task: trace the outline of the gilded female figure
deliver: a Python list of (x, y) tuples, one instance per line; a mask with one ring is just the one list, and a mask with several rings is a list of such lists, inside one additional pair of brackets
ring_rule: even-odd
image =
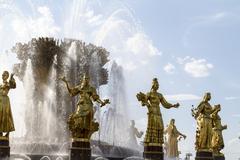
[(76, 111), (72, 114), (70, 115), (68, 123), (69, 125), (69, 129), (71, 130), (73, 138), (81, 138), (90, 139), (91, 136), (93, 132), (97, 131), (98, 129), (99, 124), (98, 123), (94, 121), (94, 116), (93, 101), (95, 101), (101, 104), (101, 107), (109, 103), (108, 99), (103, 101), (100, 99), (97, 93), (95, 88), (90, 85), (90, 80), (88, 76), (84, 75), (83, 79), (80, 85), (78, 85), (72, 88), (69, 85), (67, 81), (64, 76), (62, 79), (66, 84), (68, 91), (71, 96), (75, 96), (79, 94), (79, 98)]
[(8, 71), (4, 71), (2, 75), (3, 84), (0, 85), (0, 136), (3, 136), (3, 133), (6, 132), (6, 137), (9, 137), (9, 132), (11, 132), (15, 130), (14, 125), (11, 109), (10, 100), (8, 96), (9, 90), (12, 89), (16, 88), (16, 83), (14, 77), (13, 79), (13, 74), (10, 75), (10, 78), (8, 82), (9, 74), (9, 72)]
[(160, 106), (158, 105), (162, 104), (164, 108), (170, 109), (171, 107), (177, 108), (179, 107), (179, 103), (175, 104), (168, 103), (165, 99), (162, 94), (158, 92), (159, 86), (159, 84), (157, 78), (154, 78), (152, 82), (152, 86), (151, 91), (146, 94), (145, 94), (141, 92), (137, 94), (137, 99), (142, 102), (142, 106), (147, 106), (148, 110), (148, 120), (147, 129), (144, 141), (145, 144), (150, 144), (150, 143), (163, 145), (163, 137), (164, 127), (162, 117), (160, 110)]
[(220, 104), (214, 106), (214, 111), (211, 115), (211, 116), (213, 120), (213, 131), (212, 142), (212, 146), (213, 154), (216, 156), (222, 156), (224, 155), (220, 152), (224, 147), (224, 142), (222, 132), (223, 130), (227, 129), (227, 125), (224, 125), (224, 127), (221, 123), (221, 117), (217, 114), (221, 111), (221, 107)]
[(197, 151), (209, 151), (211, 150), (212, 132), (212, 128), (213, 124), (212, 121), (211, 114), (213, 111), (213, 109), (209, 102), (211, 99), (211, 95), (210, 93), (206, 93), (203, 99), (195, 110), (192, 110), (192, 113), (194, 117), (197, 121), (196, 141), (195, 145)]
[(179, 139), (181, 139), (181, 137), (186, 138), (186, 136), (178, 131), (175, 125), (175, 120), (173, 119), (171, 119), (170, 123), (167, 127), (163, 133), (168, 135), (167, 142), (167, 157), (170, 158), (175, 158), (179, 157), (178, 144)]

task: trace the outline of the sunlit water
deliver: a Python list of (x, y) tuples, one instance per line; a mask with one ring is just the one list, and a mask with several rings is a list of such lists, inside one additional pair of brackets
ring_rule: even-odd
[[(37, 2), (29, 0), (24, 0), (20, 3), (15, 3), (12, 1), (3, 1), (0, 1), (0, 35), (1, 33), (0, 42), (1, 62), (0, 71), (7, 70), (12, 70), (12, 65), (18, 61), (14, 54), (11, 53), (11, 47), (18, 42), (28, 42), (32, 38), (42, 36), (46, 36), (55, 37), (60, 39), (67, 38), (75, 38), (101, 46), (107, 49), (110, 53), (110, 57), (111, 63), (108, 64), (109, 76), (109, 85), (104, 87), (103, 91), (98, 89), (101, 96), (105, 98), (110, 98), (111, 103), (108, 107), (102, 110), (98, 109), (95, 117), (100, 123), (101, 128), (99, 132), (94, 134), (93, 139), (104, 141), (112, 145), (121, 146), (127, 146), (129, 140), (124, 137), (128, 137), (127, 132), (129, 122), (127, 108), (128, 107), (125, 90), (125, 82), (123, 71), (132, 69), (135, 67), (131, 60), (136, 63), (144, 64), (145, 55), (140, 54), (136, 57), (139, 48), (131, 48), (131, 44), (138, 38), (145, 40), (144, 42), (148, 42), (148, 39), (136, 21), (131, 10), (125, 5), (119, 1), (103, 1), (91, 0), (93, 1), (82, 0), (64, 1), (60, 4), (56, 4), (51, 1), (41, 1)], [(61, 124), (66, 127), (66, 121), (60, 121), (56, 116), (56, 90), (54, 80), (57, 80), (55, 67), (57, 62), (51, 68), (47, 84), (44, 89), (46, 93), (43, 101), (33, 102), (34, 91), (33, 90), (35, 83), (32, 76), (34, 71), (32, 70), (31, 61), (29, 59), (23, 81), (23, 83), (17, 79), (17, 89), (11, 91), (10, 95), (16, 130), (12, 135), (13, 139), (11, 144), (22, 142), (32, 144), (36, 143), (60, 145), (61, 139), (65, 140), (69, 137), (62, 137), (62, 135), (67, 136), (67, 134), (59, 134), (62, 128), (55, 128), (57, 122)], [(75, 67), (74, 63), (77, 57), (76, 47), (76, 43), (73, 42), (68, 50), (68, 55), (65, 60), (66, 64), (70, 67)], [(94, 73), (98, 73), (99, 65), (99, 60), (93, 53), (90, 72)], [(146, 48), (151, 48), (147, 50), (143, 52), (158, 53), (157, 49), (148, 44), (144, 44)], [(23, 148), (17, 148), (15, 152), (23, 153), (27, 150), (29, 153), (29, 149)], [(66, 153), (67, 145), (63, 145), (59, 152)], [(94, 78), (97, 83), (99, 76), (95, 74)], [(75, 83), (79, 82), (76, 72), (76, 76)], [(105, 2), (109, 4), (109, 7), (104, 6)], [(46, 149), (51, 151), (51, 147)], [(101, 151), (96, 151), (99, 155)], [(44, 152), (44, 148), (43, 150), (38, 152)], [(117, 63), (113, 62), (114, 59)]]

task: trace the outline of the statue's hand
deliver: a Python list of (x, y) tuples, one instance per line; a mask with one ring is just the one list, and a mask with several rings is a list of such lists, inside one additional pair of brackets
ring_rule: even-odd
[(178, 108), (180, 105), (181, 104), (177, 103), (173, 105), (174, 108)]
[(106, 105), (106, 104), (110, 104), (110, 103), (109, 99), (105, 99), (104, 101), (103, 99), (103, 102), (100, 107), (102, 107)]
[(10, 78), (12, 81), (14, 74), (14, 73), (11, 73)]
[(185, 135), (183, 135), (183, 137), (185, 140), (187, 136)]
[(224, 129), (222, 130), (227, 129), (227, 125), (224, 125), (222, 128)]
[(105, 99), (104, 102), (106, 104), (110, 104), (110, 100), (109, 99)]

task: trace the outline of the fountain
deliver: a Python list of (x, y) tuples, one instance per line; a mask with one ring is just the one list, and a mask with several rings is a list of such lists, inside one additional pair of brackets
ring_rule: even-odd
[(121, 67), (115, 62), (109, 63), (109, 75), (106, 68), (102, 67), (108, 62), (109, 53), (104, 48), (96, 46), (92, 44), (86, 44), (82, 41), (71, 39), (65, 39), (60, 41), (52, 38), (35, 38), (27, 43), (18, 43), (12, 48), (12, 52), (16, 53), (19, 63), (14, 65), (14, 73), (22, 82), (24, 87), (26, 100), (23, 108), (24, 112), (22, 119), (25, 123), (25, 133), (18, 137), (13, 137), (11, 141), (12, 151), (12, 157), (17, 157), (22, 158), (22, 153), (33, 160), (46, 159), (68, 159), (68, 150), (70, 146), (69, 139), (69, 133), (66, 122), (68, 117), (75, 109), (77, 98), (72, 99), (64, 91), (63, 84), (59, 82), (59, 78), (65, 75), (69, 79), (71, 84), (79, 84), (80, 78), (84, 73), (88, 73), (91, 77), (91, 83), (94, 87), (98, 88), (103, 85), (108, 84), (108, 97), (110, 97), (111, 105), (103, 112), (99, 111), (99, 106), (95, 106), (97, 113), (95, 117), (100, 124), (100, 131), (94, 135), (91, 144), (93, 157), (99, 158), (104, 157), (110, 159), (122, 159), (128, 157), (140, 155), (137, 151), (127, 148), (127, 135), (128, 126), (124, 125), (128, 123), (126, 108), (127, 106), (124, 87), (124, 79)]
[[(0, 59), (1, 64), (6, 64), (1, 61), (13, 62), (12, 58), (17, 55), (17, 57), (14, 61), (14, 71), (17, 80), (21, 80), (18, 84), (18, 88), (24, 86), (21, 93), (22, 97), (21, 102), (17, 104), (13, 110), (17, 111), (17, 122), (19, 126), (11, 139), (12, 156), (19, 157), (23, 155), (38, 160), (45, 155), (54, 160), (59, 157), (64, 159), (67, 155), (69, 144), (69, 135), (66, 123), (68, 117), (75, 109), (77, 97), (72, 99), (66, 94), (64, 86), (58, 79), (65, 75), (72, 85), (78, 84), (83, 73), (88, 72), (92, 78), (92, 83), (98, 90), (101, 95), (101, 88), (106, 88), (106, 97), (109, 97), (112, 104), (101, 112), (96, 105), (96, 115), (95, 117), (100, 124), (100, 131), (93, 135), (92, 147), (92, 151), (95, 157), (101, 157), (134, 156), (125, 139), (119, 135), (127, 136), (126, 130), (128, 129), (127, 125), (123, 125), (119, 121), (124, 120), (126, 124), (130, 124), (126, 113), (127, 103), (124, 91), (124, 83), (123, 72), (120, 66), (117, 66), (122, 62), (117, 60), (118, 55), (123, 55), (121, 58), (129, 64), (128, 59), (132, 59), (136, 57), (131, 49), (121, 50), (129, 47), (128, 41), (139, 35), (148, 40), (138, 23), (130, 9), (120, 2), (107, 1), (108, 8), (104, 7), (106, 2), (81, 0), (65, 1), (57, 4), (47, 1), (36, 2), (29, 0), (24, 0), (20, 5), (11, 1), (4, 1), (0, 3), (1, 13), (3, 18), (1, 22), (4, 26), (4, 32), (2, 37), (9, 37), (1, 41), (1, 49), (6, 50), (10, 48), (17, 42), (22, 42), (16, 44), (11, 51), (17, 54), (8, 53), (11, 58), (5, 59)], [(81, 39), (87, 42), (91, 42), (99, 46), (104, 46), (107, 50), (111, 52), (111, 55), (103, 48), (77, 40), (75, 39)], [(104, 68), (110, 58), (117, 61), (118, 63), (110, 63), (108, 69)], [(141, 56), (135, 60), (136, 63), (141, 63), (146, 58)], [(32, 8), (30, 13), (25, 12), (25, 8)], [(49, 38), (33, 38), (36, 37), (55, 37), (59, 39)], [(69, 39), (63, 39), (63, 37), (69, 37)], [(113, 91), (116, 87), (118, 91)]]
[(129, 124), (128, 116), (126, 110), (127, 106), (125, 94), (125, 88), (124, 79), (122, 71), (122, 67), (118, 66), (116, 62), (111, 63), (109, 71), (108, 96), (111, 97), (111, 103), (104, 114), (103, 113), (101, 131), (101, 139), (106, 142), (113, 145), (122, 146), (126, 146), (126, 141), (124, 137), (128, 136), (126, 130), (127, 132), (128, 126), (124, 124)]

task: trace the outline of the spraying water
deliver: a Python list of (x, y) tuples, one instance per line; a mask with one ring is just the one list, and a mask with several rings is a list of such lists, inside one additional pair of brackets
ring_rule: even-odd
[(127, 130), (129, 126), (127, 125), (129, 122), (127, 111), (127, 103), (125, 89), (125, 85), (124, 83), (125, 81), (123, 76), (122, 67), (118, 66), (114, 61), (110, 66), (109, 76), (108, 91), (108, 96), (111, 97), (111, 103), (107, 110), (103, 113), (103, 115), (101, 123), (101, 134), (102, 140), (116, 146), (127, 146), (128, 142), (127, 141), (128, 134)]
[(91, 83), (97, 88), (102, 85), (107, 83), (107, 71), (103, 67), (108, 61), (108, 52), (104, 49), (96, 46), (92, 44), (86, 45), (82, 41), (66, 39), (60, 43), (56, 40), (49, 38), (41, 38), (37, 39), (32, 39), (29, 43), (25, 44), (20, 43), (15, 46), (13, 50), (19, 57), (21, 56), (24, 58), (19, 58), (20, 62), (14, 66), (14, 69), (17, 77), (23, 81), (25, 96), (25, 113), (17, 120), (25, 122), (25, 133), (13, 138), (13, 151), (17, 153), (40, 154), (52, 154), (56, 152), (67, 153), (69, 134), (66, 122), (70, 113), (74, 113), (78, 97), (72, 99), (69, 95), (63, 83), (59, 80), (62, 76), (66, 76), (72, 86), (73, 87), (79, 84), (84, 73), (88, 73), (92, 79)]
[[(47, 1), (35, 2), (29, 0), (22, 1), (22, 5), (8, 1), (0, 1), (0, 14), (3, 18), (0, 21), (0, 50), (2, 52), (13, 47), (12, 52), (17, 53), (17, 60), (12, 61), (5, 66), (9, 66), (16, 64), (13, 70), (22, 82), (24, 87), (24, 91), (26, 98), (24, 108), (24, 116), (14, 115), (18, 121), (25, 121), (25, 132), (18, 133), (21, 126), (17, 126), (16, 131), (15, 144), (20, 144), (17, 140), (22, 139), (29, 144), (33, 144), (38, 141), (44, 144), (54, 143), (57, 144), (61, 141), (67, 141), (69, 137), (66, 122), (68, 115), (75, 110), (77, 96), (75, 99), (71, 99), (64, 90), (63, 86), (58, 80), (61, 76), (65, 75), (70, 81), (72, 85), (79, 84), (81, 75), (85, 72), (88, 72), (92, 78), (92, 84), (98, 88), (102, 85), (107, 83), (107, 70), (103, 67), (108, 61), (108, 57), (113, 60), (116, 60), (117, 64), (113, 63), (111, 69), (109, 67), (109, 75), (108, 96), (112, 103), (108, 110), (101, 114), (97, 107), (96, 119), (100, 122), (103, 129), (100, 133), (96, 133), (95, 139), (102, 140), (114, 145), (118, 145), (122, 146), (126, 145), (125, 132), (127, 127), (122, 124), (128, 124), (127, 104), (123, 74), (123, 70), (131, 70), (136, 68), (135, 64), (145, 65), (147, 57), (146, 52), (150, 55), (157, 54), (157, 50), (142, 31), (133, 16), (131, 10), (119, 1), (98, 1), (74, 0), (70, 2), (66, 0), (59, 4)], [(15, 145), (15, 152), (33, 152), (32, 146), (27, 146), (24, 151)], [(60, 41), (52, 38), (34, 38), (43, 36), (60, 38), (58, 39), (69, 38)], [(91, 43), (105, 47), (112, 54), (109, 54), (104, 48), (95, 46)], [(31, 10), (27, 11), (21, 7), (24, 6)], [(20, 106), (14, 105), (12, 110)], [(83, 41), (73, 40), (75, 39), (82, 39)], [(82, 41), (90, 42), (89, 45)], [(108, 4), (109, 7), (102, 8)]]

